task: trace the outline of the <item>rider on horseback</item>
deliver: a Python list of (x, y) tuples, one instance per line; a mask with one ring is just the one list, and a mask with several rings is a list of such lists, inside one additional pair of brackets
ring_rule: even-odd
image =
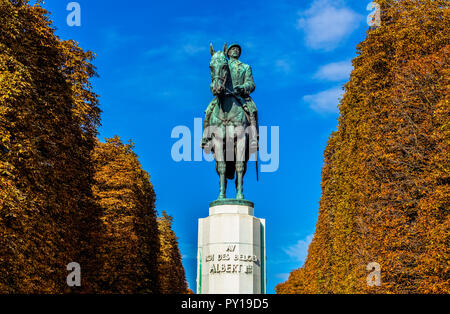
[[(238, 60), (241, 54), (241, 47), (237, 44), (232, 44), (227, 51), (228, 61), (233, 87), (233, 94), (242, 106), (247, 116), (250, 123), (250, 153), (254, 153), (259, 149), (258, 144), (258, 122), (256, 105), (250, 96), (250, 95), (255, 89), (255, 85), (252, 74), (252, 70), (250, 66)], [(218, 97), (215, 97), (211, 103), (208, 106), (205, 112), (204, 131), (210, 125), (209, 120), (214, 109), (218, 102)], [(202, 147), (204, 148), (208, 146), (210, 139), (203, 136), (202, 141)]]

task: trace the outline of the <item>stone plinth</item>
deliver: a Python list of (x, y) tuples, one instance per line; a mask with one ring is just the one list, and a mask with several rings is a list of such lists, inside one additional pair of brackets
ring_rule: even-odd
[(197, 270), (197, 294), (266, 294), (266, 278), (265, 229), (265, 220), (254, 217), (254, 204), (248, 201), (234, 200), (230, 199), (211, 203), (208, 218), (199, 219)]

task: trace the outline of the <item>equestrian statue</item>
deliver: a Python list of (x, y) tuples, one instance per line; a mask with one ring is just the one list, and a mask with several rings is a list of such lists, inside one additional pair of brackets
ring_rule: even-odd
[[(218, 200), (226, 200), (227, 179), (235, 179), (236, 195), (235, 199), (244, 201), (243, 186), (243, 179), (247, 169), (247, 163), (253, 153), (257, 155), (259, 148), (258, 120), (257, 109), (250, 95), (255, 89), (255, 84), (253, 79), (251, 66), (239, 61), (242, 49), (240, 45), (234, 44), (228, 47), (226, 43), (222, 51), (215, 51), (211, 43), (210, 47), (211, 57), (210, 65), (211, 75), (211, 91), (215, 97), (208, 106), (205, 112), (202, 141), (201, 145), (206, 153), (213, 153), (217, 172), (219, 176), (220, 189)], [(256, 170), (258, 179), (258, 166), (256, 162)]]

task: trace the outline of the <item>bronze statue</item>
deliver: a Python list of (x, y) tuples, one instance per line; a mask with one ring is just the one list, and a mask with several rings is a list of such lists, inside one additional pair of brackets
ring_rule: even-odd
[(234, 179), (236, 173), (236, 199), (243, 200), (243, 178), (246, 172), (247, 165), (250, 155), (258, 152), (258, 123), (257, 108), (250, 95), (255, 90), (251, 67), (238, 60), (241, 54), (241, 48), (238, 44), (234, 44), (229, 47), (225, 44), (223, 51), (215, 52), (211, 43), (210, 50), (212, 56), (210, 64), (211, 74), (211, 91), (215, 97), (206, 109), (202, 142), (202, 147), (207, 153), (213, 152), (216, 163), (216, 169), (219, 176), (220, 190), (218, 200), (226, 199), (227, 179)]

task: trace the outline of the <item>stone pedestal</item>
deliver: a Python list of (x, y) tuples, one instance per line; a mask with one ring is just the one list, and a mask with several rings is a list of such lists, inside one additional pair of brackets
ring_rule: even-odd
[(229, 199), (214, 202), (210, 204), (209, 214), (207, 218), (199, 219), (197, 270), (197, 294), (266, 294), (265, 220), (254, 217), (254, 205), (250, 201)]

